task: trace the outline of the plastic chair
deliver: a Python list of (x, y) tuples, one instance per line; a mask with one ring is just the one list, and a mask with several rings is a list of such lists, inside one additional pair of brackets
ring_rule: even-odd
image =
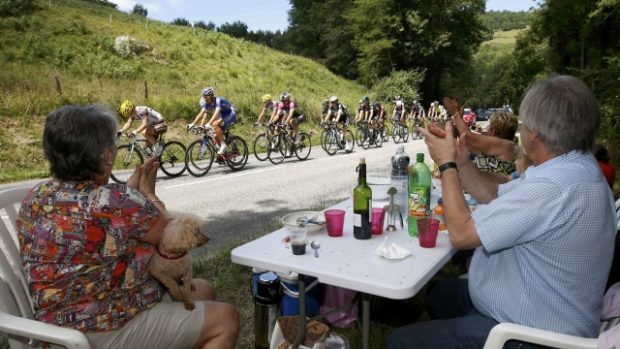
[(33, 310), (31, 300), (22, 271), (20, 253), (16, 233), (16, 221), (19, 205), (30, 189), (29, 187), (22, 187), (0, 191), (0, 327), (0, 331), (8, 335), (10, 348), (14, 349), (37, 348), (42, 348), (42, 342), (53, 344), (72, 349), (91, 349), (86, 336), (80, 331), (56, 326), (33, 320)]

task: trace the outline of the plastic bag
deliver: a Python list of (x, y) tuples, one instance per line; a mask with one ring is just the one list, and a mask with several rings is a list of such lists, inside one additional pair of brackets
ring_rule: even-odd
[(358, 313), (357, 300), (357, 291), (352, 290), (331, 285), (325, 285), (323, 302), (320, 308), (320, 313), (323, 314), (330, 311), (348, 304), (351, 304), (348, 308), (346, 307), (326, 316), (326, 320), (333, 326), (341, 328), (351, 328), (356, 322)]

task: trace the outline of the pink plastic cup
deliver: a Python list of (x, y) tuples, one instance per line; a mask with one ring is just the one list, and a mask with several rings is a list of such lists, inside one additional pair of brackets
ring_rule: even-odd
[(383, 208), (372, 208), (372, 217), (371, 232), (373, 235), (377, 235), (382, 234), (384, 222), (385, 212)]
[(439, 224), (439, 220), (435, 219), (430, 219), (425, 218), (417, 220), (419, 236), (419, 243), (421, 247), (430, 248), (435, 247), (438, 233)]
[(325, 210), (324, 214), (326, 222), (327, 230), (329, 236), (336, 237), (342, 236), (344, 223), (345, 211), (338, 209)]

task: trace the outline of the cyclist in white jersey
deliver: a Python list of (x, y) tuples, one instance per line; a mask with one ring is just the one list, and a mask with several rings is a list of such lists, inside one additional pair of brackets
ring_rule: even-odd
[(159, 112), (145, 106), (135, 106), (130, 100), (124, 100), (118, 109), (122, 117), (127, 118), (127, 121), (119, 131), (117, 135), (119, 136), (130, 128), (134, 120), (140, 121), (140, 125), (130, 133), (134, 136), (141, 133), (146, 139), (146, 145), (150, 150), (156, 142), (156, 136), (166, 132), (165, 121)]

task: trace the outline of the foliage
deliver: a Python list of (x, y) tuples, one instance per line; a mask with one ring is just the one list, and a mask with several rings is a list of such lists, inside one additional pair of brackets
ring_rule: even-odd
[(227, 34), (234, 37), (240, 38), (244, 38), (248, 37), (249, 32), (248, 31), (248, 26), (244, 23), (240, 21), (236, 21), (232, 23), (225, 23), (218, 27), (216, 31)]
[(180, 17), (178, 18), (176, 18), (170, 23), (174, 25), (190, 27), (191, 25), (191, 24), (187, 19)]
[[(184, 126), (198, 113), (199, 90), (206, 85), (215, 86), (218, 95), (227, 97), (238, 109), (239, 121), (234, 131), (249, 141), (254, 137), (251, 126), (260, 110), (260, 96), (266, 93), (276, 95), (285, 90), (290, 91), (312, 121), (301, 126), (311, 132), (320, 112), (320, 101), (336, 93), (345, 104), (354, 104), (365, 91), (362, 86), (338, 77), (315, 61), (290, 55), (244, 40), (234, 39), (225, 34), (198, 28), (179, 27), (156, 21), (145, 22), (142, 18), (107, 7), (80, 0), (54, 0), (54, 5), (24, 16), (4, 18), (0, 21), (0, 107), (0, 182), (45, 176), (47, 171), (40, 144), (44, 116), (54, 109), (65, 104), (101, 103), (115, 109), (123, 99), (130, 99), (160, 111), (171, 124), (167, 136), (188, 142), (193, 138), (187, 135)], [(114, 50), (115, 37), (127, 35), (151, 46), (152, 50), (125, 58), (119, 56)], [(56, 90), (55, 76), (59, 78), (60, 90)], [(145, 97), (145, 81), (148, 86), (148, 98)]]
[(524, 29), (528, 24), (531, 18), (531, 12), (519, 11), (520, 12), (502, 11), (487, 11), (481, 16), (483, 25), (492, 32), (501, 31), (508, 31), (516, 29)]
[(211, 30), (211, 31), (215, 30), (216, 26), (215, 23), (214, 23), (211, 21), (206, 24), (205, 23), (204, 21), (199, 21), (194, 23), (194, 26), (200, 28), (207, 30)]
[(34, 0), (0, 0), (0, 17), (14, 16), (21, 15), (34, 9), (35, 5)]
[(417, 88), (424, 78), (424, 73), (417, 71), (393, 71), (390, 75), (379, 80), (373, 87), (371, 91), (370, 96), (373, 100), (386, 101), (390, 100), (393, 101), (395, 96), (399, 95), (406, 101), (412, 101), (420, 98)]
[(147, 17), (148, 13), (148, 11), (143, 5), (139, 4), (135, 4), (132, 11), (132, 14), (144, 17)]

